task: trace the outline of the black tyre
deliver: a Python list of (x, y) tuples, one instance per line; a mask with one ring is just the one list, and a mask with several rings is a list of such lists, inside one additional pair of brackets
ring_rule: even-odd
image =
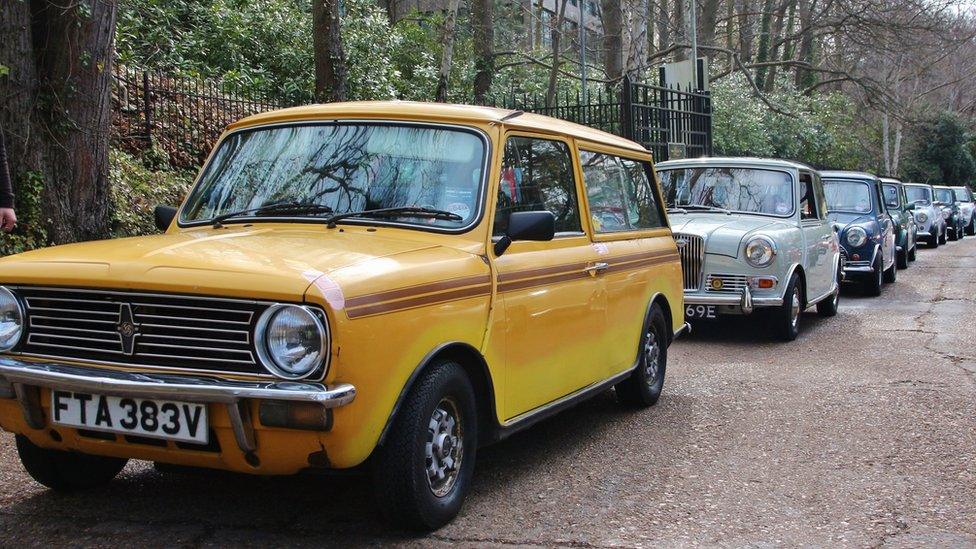
[(668, 343), (669, 339), (666, 320), (663, 312), (658, 305), (653, 305), (640, 342), (640, 355), (637, 367), (631, 376), (616, 385), (615, 390), (619, 402), (623, 405), (629, 407), (648, 407), (654, 405), (659, 399), (662, 392), (666, 371)]
[(944, 227), (940, 235), (939, 242), (940, 245), (945, 245), (947, 242), (948, 227)]
[(432, 531), (448, 523), (459, 513), (471, 484), (478, 442), (477, 408), (473, 386), (461, 366), (453, 361), (444, 361), (434, 365), (416, 381), (392, 424), (386, 441), (377, 451), (371, 462), (375, 498), (385, 519), (398, 527), (416, 531)]
[(898, 269), (907, 269), (909, 264), (909, 251), (905, 249), (896, 252), (896, 265)]
[(885, 270), (883, 274), (883, 282), (888, 284), (896, 282), (897, 276), (897, 260), (892, 263), (890, 268)]
[(973, 215), (975, 216), (971, 220), (966, 230), (966, 234), (972, 236), (976, 235), (976, 214)]
[(951, 241), (958, 241), (959, 237), (958, 232), (956, 228), (953, 228), (951, 234), (950, 234), (948, 229), (947, 228), (948, 239)]
[(793, 273), (785, 290), (783, 305), (773, 310), (771, 318), (773, 331), (779, 340), (792, 341), (798, 337), (800, 320), (804, 309), (804, 300), (803, 287), (798, 275)]
[(912, 262), (916, 261), (917, 255), (917, 242), (918, 241), (914, 242), (911, 248), (908, 253), (908, 259), (911, 263)]
[(824, 317), (832, 317), (836, 315), (838, 311), (840, 298), (840, 280), (843, 277), (839, 268), (835, 280), (836, 288), (833, 294), (827, 298), (817, 303), (817, 311), (819, 316)]
[(55, 491), (69, 492), (93, 488), (107, 483), (116, 477), (126, 465), (128, 459), (106, 457), (42, 448), (34, 444), (26, 436), (16, 435), (16, 446), (23, 467), (35, 481)]
[(930, 247), (933, 248), (938, 248), (940, 244), (940, 239), (938, 234), (937, 234), (930, 237), (928, 242)]
[(865, 295), (875, 297), (880, 295), (883, 283), (883, 262), (879, 253), (874, 263), (872, 273), (868, 273), (862, 283), (863, 292)]

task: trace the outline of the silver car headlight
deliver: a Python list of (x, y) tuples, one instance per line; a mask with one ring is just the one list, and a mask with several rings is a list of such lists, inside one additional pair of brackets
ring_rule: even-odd
[(774, 260), (776, 253), (776, 246), (771, 238), (764, 236), (755, 236), (748, 241), (745, 247), (745, 258), (748, 264), (754, 267), (761, 268), (769, 266)]
[(856, 248), (862, 246), (867, 240), (867, 233), (862, 227), (852, 227), (847, 231), (846, 238), (846, 242), (852, 247)]
[(949, 219), (951, 215), (951, 211), (949, 210), (943, 210), (942, 213), (942, 217), (947, 220)]
[(915, 213), (915, 218), (918, 223), (925, 223), (928, 219), (928, 215), (924, 212), (919, 211)]
[(267, 309), (259, 319), (255, 333), (255, 344), (258, 355), (265, 367), (274, 375), (289, 379), (301, 379), (307, 377), (318, 369), (324, 362), (329, 353), (330, 341), (329, 334), (324, 321), (311, 309), (305, 306), (276, 304)]
[(10, 290), (4, 287), (0, 286), (0, 351), (8, 351), (17, 345), (23, 333), (24, 317), (24, 313), (20, 302)]

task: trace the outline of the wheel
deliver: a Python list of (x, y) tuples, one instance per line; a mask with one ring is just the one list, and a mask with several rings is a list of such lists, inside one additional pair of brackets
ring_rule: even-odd
[(69, 492), (93, 488), (105, 484), (114, 479), (127, 463), (127, 459), (97, 456), (73, 452), (46, 449), (33, 444), (26, 436), (16, 435), (16, 447), (23, 467), (35, 481), (55, 491)]
[(918, 241), (914, 242), (911, 248), (908, 253), (908, 259), (911, 263), (912, 262), (916, 261), (917, 255), (917, 242)]
[(387, 521), (402, 528), (418, 531), (432, 531), (448, 523), (457, 515), (470, 488), (475, 462), (478, 439), (477, 411), (474, 390), (463, 368), (454, 361), (443, 361), (436, 364), (419, 378), (411, 389), (401, 409), (394, 420), (386, 440), (373, 457), (371, 463), (374, 494), (382, 514)]
[(975, 213), (972, 219), (971, 219), (969, 224), (966, 230), (966, 234), (972, 236), (976, 235), (976, 215)]
[(875, 261), (872, 272), (867, 276), (863, 282), (863, 290), (865, 295), (874, 297), (880, 295), (883, 282), (883, 266), (881, 258), (879, 254)]
[(839, 268), (835, 278), (836, 288), (833, 294), (829, 297), (817, 303), (817, 313), (822, 317), (832, 317), (836, 315), (839, 307), (841, 272)]
[(784, 341), (793, 341), (798, 337), (800, 320), (803, 309), (803, 289), (798, 274), (792, 274), (784, 294), (784, 304), (772, 311), (773, 330), (778, 338)]
[(931, 248), (938, 248), (940, 244), (940, 239), (938, 234), (931, 236), (929, 240), (929, 244)]
[(898, 269), (907, 269), (909, 262), (909, 254), (908, 250), (903, 250), (896, 253), (896, 265)]
[(658, 305), (653, 305), (640, 344), (640, 355), (638, 364), (632, 375), (615, 386), (615, 391), (618, 400), (622, 405), (630, 407), (648, 407), (656, 404), (662, 392), (666, 371), (668, 342), (667, 325), (663, 311)]
[[(959, 239), (958, 233), (956, 228), (954, 226), (951, 233), (951, 234), (952, 235), (947, 238), (951, 241), (958, 241)], [(949, 235), (949, 231), (948, 227), (946, 231)]]
[(896, 282), (897, 276), (897, 261), (893, 262), (890, 268), (885, 270), (883, 274), (883, 282), (888, 284)]
[(947, 242), (948, 227), (944, 227), (940, 234), (939, 239), (939, 244), (944, 246)]

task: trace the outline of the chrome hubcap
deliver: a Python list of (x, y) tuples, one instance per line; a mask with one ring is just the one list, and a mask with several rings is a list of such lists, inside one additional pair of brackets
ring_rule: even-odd
[(801, 311), (801, 304), (800, 297), (798, 289), (794, 289), (791, 305), (791, 324), (794, 329), (797, 329)]
[(442, 497), (448, 494), (452, 489), (459, 474), (463, 451), (462, 427), (457, 407), (453, 400), (446, 398), (440, 402), (431, 415), (428, 427), (428, 439), (425, 447), (426, 455), (426, 468), (429, 485), (435, 496)]
[(650, 386), (655, 385), (659, 374), (660, 360), (660, 347), (655, 332), (652, 327), (645, 336), (644, 355), (645, 360), (644, 365), (646, 383)]

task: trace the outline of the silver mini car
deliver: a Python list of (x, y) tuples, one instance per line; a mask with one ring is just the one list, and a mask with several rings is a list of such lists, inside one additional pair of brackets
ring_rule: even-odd
[(962, 217), (965, 235), (971, 236), (976, 235), (976, 201), (972, 192), (967, 186), (952, 186), (955, 193)]
[(807, 165), (787, 161), (750, 158), (708, 158), (662, 162), (656, 166), (668, 206), (673, 232), (681, 255), (684, 278), (686, 318), (692, 321), (717, 318), (721, 315), (746, 315), (762, 310), (778, 337), (788, 341), (797, 338), (801, 312), (816, 303), (819, 314), (830, 317), (837, 312), (841, 267), (838, 239), (828, 218), (824, 191), (819, 173)]
[(934, 192), (932, 186), (926, 184), (906, 183), (905, 188), (908, 201), (915, 204), (914, 215), (916, 224), (918, 228), (917, 235), (918, 240), (925, 242), (931, 247), (935, 248), (946, 242), (946, 223), (941, 210), (934, 202)]

